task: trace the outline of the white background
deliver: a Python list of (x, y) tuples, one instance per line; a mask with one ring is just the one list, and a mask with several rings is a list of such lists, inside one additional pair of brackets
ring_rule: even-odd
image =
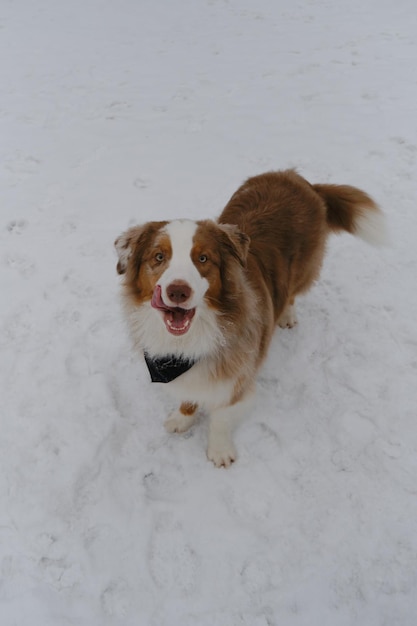
[[(416, 209), (417, 173), (417, 16), (415, 0), (255, 0), (72, 0), (2, 0), (0, 15), (0, 368), (0, 610), (2, 626), (414, 626), (417, 612), (417, 213)], [(235, 435), (240, 460), (229, 470), (217, 470), (205, 459), (207, 424), (197, 423), (189, 436), (168, 436), (162, 426), (170, 407), (150, 381), (141, 359), (131, 352), (119, 305), (119, 287), (113, 241), (127, 226), (150, 219), (215, 217), (246, 176), (293, 165), (312, 182), (352, 183), (368, 191), (387, 213), (392, 246), (377, 250), (347, 235), (332, 238), (320, 281), (298, 304), (299, 325), (292, 331), (278, 330), (259, 379), (256, 409)]]

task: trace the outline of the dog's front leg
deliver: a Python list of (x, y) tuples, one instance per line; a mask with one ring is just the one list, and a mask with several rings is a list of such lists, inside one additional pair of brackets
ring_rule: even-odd
[(183, 402), (178, 410), (174, 411), (166, 421), (164, 425), (166, 430), (171, 433), (181, 433), (185, 432), (195, 423), (198, 405), (190, 402)]
[(216, 467), (228, 467), (237, 459), (237, 453), (232, 439), (233, 431), (237, 423), (247, 415), (251, 408), (253, 403), (253, 394), (251, 393), (232, 405), (218, 408), (212, 411), (210, 415), (207, 457), (213, 462)]

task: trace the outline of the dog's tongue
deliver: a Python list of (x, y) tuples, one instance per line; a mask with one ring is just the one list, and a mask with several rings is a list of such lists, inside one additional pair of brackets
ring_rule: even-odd
[(171, 334), (180, 335), (186, 333), (189, 329), (191, 321), (195, 313), (195, 309), (183, 309), (179, 307), (169, 307), (163, 302), (161, 288), (158, 284), (154, 290), (151, 302), (151, 306), (156, 309), (161, 310), (164, 314), (164, 321), (167, 329)]
[(162, 292), (161, 288), (158, 284), (154, 289), (151, 302), (152, 307), (158, 309), (165, 310), (169, 310), (169, 306), (168, 308), (164, 303), (162, 299)]

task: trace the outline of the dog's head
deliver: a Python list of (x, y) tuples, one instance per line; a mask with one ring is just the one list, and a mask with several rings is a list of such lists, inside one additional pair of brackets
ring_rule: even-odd
[(129, 229), (116, 240), (115, 245), (119, 258), (117, 266), (118, 273), (125, 275), (125, 289), (130, 301), (137, 307), (146, 306), (159, 319), (153, 321), (162, 324), (169, 335), (178, 338), (188, 335), (203, 312), (220, 310), (237, 296), (230, 293), (234, 273), (245, 265), (250, 239), (233, 225), (218, 224), (209, 220), (196, 222), (189, 220), (177, 220), (169, 222), (152, 222)]

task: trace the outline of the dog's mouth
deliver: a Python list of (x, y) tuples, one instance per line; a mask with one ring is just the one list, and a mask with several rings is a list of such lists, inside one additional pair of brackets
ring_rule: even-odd
[(184, 309), (180, 307), (169, 307), (164, 303), (162, 297), (161, 288), (158, 284), (154, 290), (151, 302), (152, 307), (160, 311), (163, 315), (164, 322), (168, 331), (172, 334), (178, 336), (187, 333), (191, 325), (191, 322), (195, 314), (196, 308), (188, 309)]

